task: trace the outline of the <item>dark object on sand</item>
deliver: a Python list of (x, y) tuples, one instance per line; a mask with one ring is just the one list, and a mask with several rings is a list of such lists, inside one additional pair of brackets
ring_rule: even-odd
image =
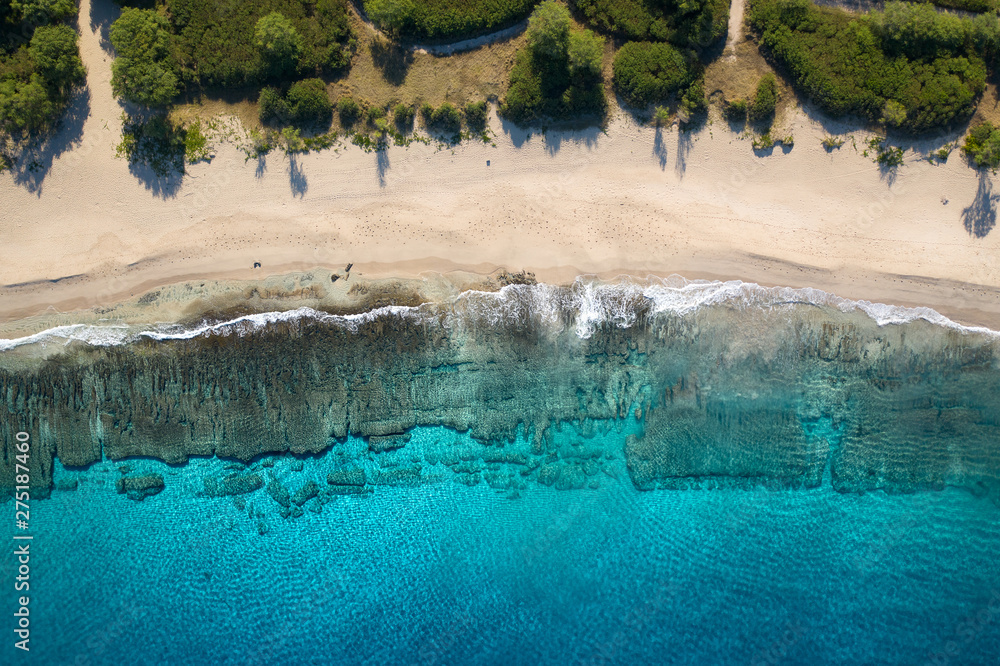
[(345, 269), (345, 272), (349, 273), (352, 267), (353, 267), (353, 263), (348, 263)]
[(253, 267), (254, 269), (261, 268), (261, 263), (259, 262), (254, 262)]
[(331, 282), (335, 282), (340, 278), (339, 274), (332, 274), (331, 277)]

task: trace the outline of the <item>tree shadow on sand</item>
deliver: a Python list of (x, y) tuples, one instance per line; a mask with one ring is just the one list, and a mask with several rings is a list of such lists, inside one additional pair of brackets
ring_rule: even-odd
[(681, 180), (686, 172), (687, 162), (687, 158), (693, 146), (693, 128), (687, 128), (681, 127), (678, 129), (677, 146), (677, 152), (675, 164), (675, 173)]
[(997, 201), (1000, 196), (992, 193), (993, 185), (989, 175), (986, 171), (982, 170), (979, 175), (979, 181), (975, 197), (971, 205), (963, 210), (961, 215), (964, 227), (969, 234), (982, 239), (996, 226), (997, 212)]
[(302, 198), (308, 190), (308, 180), (295, 154), (288, 155), (289, 163), (289, 182), (292, 194), (297, 197)]
[(145, 163), (135, 162), (129, 164), (129, 172), (137, 180), (152, 194), (162, 199), (174, 198), (180, 189), (185, 175), (183, 171), (173, 171), (165, 173)]
[(659, 164), (661, 171), (665, 171), (668, 158), (668, 151), (663, 136), (663, 128), (660, 126), (656, 126), (652, 152)]
[(376, 151), (376, 168), (379, 186), (383, 189), (387, 184), (387, 180), (386, 176), (390, 166), (389, 158), (387, 149), (384, 148)]
[[(174, 198), (180, 190), (185, 174), (185, 158), (183, 144), (176, 145), (176, 138), (163, 135), (172, 125), (156, 121), (165, 121), (165, 117), (161, 111), (125, 103), (126, 126), (122, 131), (124, 137), (129, 123), (134, 123), (135, 128), (145, 137), (140, 138), (136, 152), (129, 157), (129, 172), (150, 193), (162, 199)], [(159, 142), (168, 141), (166, 146)]]
[[(100, 42), (104, 51), (110, 54), (113, 50), (110, 42), (109, 33), (111, 24), (121, 15), (121, 8), (111, 0), (91, 0), (90, 13), (90, 26), (92, 31), (99, 34)], [(149, 0), (148, 2), (131, 2), (129, 6), (151, 9), (154, 5), (153, 1)]]
[(41, 197), (43, 183), (55, 160), (63, 154), (79, 146), (82, 141), (84, 124), (90, 113), (90, 88), (84, 87), (72, 93), (69, 103), (52, 131), (48, 134), (31, 139), (22, 147), (17, 155), (11, 170), (15, 184)]

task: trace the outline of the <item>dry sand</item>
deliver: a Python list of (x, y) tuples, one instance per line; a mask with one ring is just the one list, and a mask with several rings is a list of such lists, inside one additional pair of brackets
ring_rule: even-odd
[(364, 277), (455, 271), (488, 272), (499, 266), (533, 271), (542, 280), (565, 282), (580, 274), (679, 274), (693, 278), (736, 278), (768, 285), (813, 286), (853, 299), (932, 307), (960, 322), (1000, 329), (1000, 231), (988, 232), (996, 213), (991, 181), (968, 167), (956, 152), (945, 165), (930, 165), (921, 157), (943, 139), (913, 145), (897, 175), (884, 173), (860, 152), (867, 132), (853, 131), (857, 140), (829, 153), (820, 144), (829, 131), (850, 131), (797, 110), (784, 120), (782, 133), (794, 134), (795, 148), (762, 156), (718, 118), (696, 134), (642, 127), (621, 111), (602, 130), (525, 132), (492, 117), (496, 148), (471, 140), (450, 150), (416, 144), (372, 155), (353, 147), (290, 158), (277, 153), (247, 163), (236, 146), (220, 145), (213, 163), (191, 166), (187, 178), (164, 183), (114, 157), (122, 111), (110, 93), (110, 58), (102, 46), (99, 30), (108, 23), (102, 0), (92, 21), (89, 0), (81, 6), (81, 47), (90, 82), (86, 119), (75, 130), (73, 122), (53, 143), (63, 149), (42, 172), (0, 177), (0, 232), (4, 249), (0, 280), (0, 321), (115, 302), (160, 285), (191, 279), (259, 277), (320, 266), (337, 270), (350, 261)]

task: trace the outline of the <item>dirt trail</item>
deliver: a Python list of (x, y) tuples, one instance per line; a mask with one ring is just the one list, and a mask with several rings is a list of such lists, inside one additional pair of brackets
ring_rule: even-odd
[(731, 0), (730, 14), (728, 28), (728, 36), (725, 51), (729, 57), (735, 57), (735, 46), (742, 36), (745, 6), (745, 0)]

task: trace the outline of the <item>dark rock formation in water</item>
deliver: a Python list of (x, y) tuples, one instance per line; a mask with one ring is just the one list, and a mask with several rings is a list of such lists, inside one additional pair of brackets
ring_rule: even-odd
[(253, 473), (247, 474), (233, 473), (220, 477), (208, 477), (203, 480), (206, 496), (211, 497), (234, 496), (253, 492), (264, 486), (263, 478), (259, 474)]
[[(443, 463), (460, 482), (516, 493), (527, 482), (568, 490), (592, 487), (623, 469), (639, 489), (759, 485), (786, 488), (831, 483), (837, 490), (906, 492), (954, 485), (1000, 499), (1000, 370), (996, 340), (920, 322), (879, 327), (863, 313), (800, 304), (707, 306), (686, 314), (654, 313), (650, 301), (628, 290), (602, 297), (603, 320), (589, 325), (570, 289), (550, 293), (540, 306), (541, 286), (509, 287), (503, 299), (488, 294), (441, 307), (423, 306), (418, 314), (386, 312), (351, 323), (306, 318), (238, 332), (167, 341), (144, 340), (116, 347), (77, 347), (30, 368), (0, 370), (0, 420), (32, 433), (32, 483), (48, 488), (54, 455), (67, 465), (84, 465), (108, 457), (152, 456), (176, 464), (193, 455), (218, 455), (246, 461), (266, 452), (316, 453), (339, 445), (349, 435), (366, 438), (367, 450), (344, 453), (345, 470), (329, 474), (325, 493), (353, 493), (369, 485), (407, 485), (432, 481)], [(468, 434), (482, 445), (470, 456), (446, 446), (365, 474), (364, 463), (409, 451), (414, 426), (442, 426)], [(258, 489), (265, 479), (238, 472), (206, 482), (207, 495), (230, 495)], [(321, 490), (303, 487), (293, 495), (276, 477), (266, 481), (266, 491), (291, 516)], [(13, 486), (14, 429), (0, 431), (0, 484)], [(578, 337), (575, 327), (587, 324), (589, 337)]]
[(150, 474), (141, 476), (123, 477), (116, 480), (116, 489), (119, 494), (126, 494), (129, 499), (141, 501), (147, 497), (158, 494), (165, 488), (165, 483), (161, 475), (157, 474)]

